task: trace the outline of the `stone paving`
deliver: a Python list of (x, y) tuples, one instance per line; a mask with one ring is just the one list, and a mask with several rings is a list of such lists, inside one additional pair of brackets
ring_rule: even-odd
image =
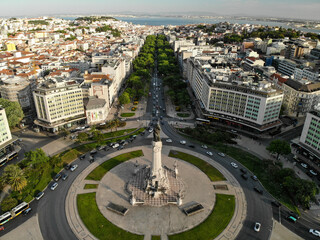
[[(177, 233), (192, 228), (205, 220), (214, 207), (215, 193), (230, 194), (236, 194), (236, 202), (235, 213), (228, 226), (216, 239), (235, 239), (242, 227), (242, 224), (246, 216), (246, 203), (244, 194), (239, 184), (233, 176), (220, 165), (206, 156), (195, 153), (189, 150), (172, 147), (164, 147), (162, 153), (163, 161), (164, 165), (168, 165), (169, 168), (173, 167), (174, 160), (168, 156), (170, 150), (183, 151), (201, 158), (208, 162), (222, 172), (228, 181), (218, 182), (228, 186), (228, 190), (214, 190), (213, 184), (206, 175), (193, 165), (183, 161), (178, 161), (179, 169), (179, 174), (186, 184), (186, 195), (183, 200), (185, 204), (194, 201), (201, 203), (205, 210), (188, 218), (176, 205), (168, 205), (163, 207), (139, 206), (131, 206), (128, 201), (129, 196), (124, 187), (126, 182), (130, 179), (131, 175), (126, 171), (131, 168), (133, 173), (135, 158), (129, 161), (119, 165), (106, 174), (99, 183), (98, 189), (83, 189), (86, 183), (97, 183), (99, 182), (85, 180), (85, 177), (97, 166), (106, 160), (122, 153), (142, 149), (144, 153), (143, 157), (138, 158), (139, 164), (151, 164), (152, 151), (151, 147), (137, 147), (116, 152), (99, 159), (82, 172), (74, 182), (69, 191), (67, 196), (66, 203), (67, 219), (73, 231), (79, 239), (96, 239), (85, 227), (78, 215), (76, 204), (76, 195), (79, 194), (93, 192), (97, 191), (97, 204), (101, 212), (109, 221), (122, 228), (135, 233), (144, 234), (144, 239), (151, 239), (151, 235), (161, 235), (161, 239), (167, 239), (167, 234)], [(107, 201), (113, 202), (130, 209), (126, 216), (121, 216), (106, 209)], [(195, 182), (195, 175), (197, 179)]]

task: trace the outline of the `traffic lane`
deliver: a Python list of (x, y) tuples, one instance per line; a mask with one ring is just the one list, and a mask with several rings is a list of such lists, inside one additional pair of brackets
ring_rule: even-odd
[(35, 201), (33, 201), (29, 204), (29, 208), (30, 206), (32, 210), (29, 214), (25, 215), (22, 214), (22, 213), (18, 216), (14, 218), (8, 222), (1, 226), (4, 226), (4, 230), (2, 231), (0, 231), (0, 239), (2, 239), (1, 237), (6, 234), (15, 229), (22, 224), (37, 214), (38, 203), (35, 199)]
[(65, 202), (68, 191), (76, 177), (90, 164), (86, 159), (80, 161), (79, 159), (75, 161), (74, 160), (73, 164), (78, 164), (78, 168), (73, 172), (64, 170), (62, 171), (68, 174), (68, 177), (64, 182), (61, 178), (58, 182), (58, 186), (53, 192), (50, 188), (53, 182), (50, 183), (48, 188), (45, 192), (46, 201), (40, 201), (43, 199), (40, 199), (39, 212), (39, 221), (41, 232), (44, 238), (52, 240), (65, 239), (75, 240), (77, 239), (70, 228), (66, 217), (65, 208)]

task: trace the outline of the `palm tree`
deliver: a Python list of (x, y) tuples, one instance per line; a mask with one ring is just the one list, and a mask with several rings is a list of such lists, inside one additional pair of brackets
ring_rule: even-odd
[(18, 166), (13, 164), (8, 166), (4, 169), (3, 177), (3, 181), (11, 186), (14, 191), (21, 191), (27, 184), (27, 178), (26, 180), (23, 170)]

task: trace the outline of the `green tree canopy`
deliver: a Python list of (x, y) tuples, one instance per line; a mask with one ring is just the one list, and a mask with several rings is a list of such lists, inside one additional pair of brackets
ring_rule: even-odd
[(130, 96), (128, 92), (123, 92), (123, 94), (119, 97), (119, 101), (121, 105), (130, 103)]
[(18, 205), (18, 200), (9, 196), (5, 197), (1, 203), (1, 208), (3, 212), (5, 212), (9, 211), (13, 208)]
[(1, 98), (0, 99), (0, 104), (5, 110), (7, 116), (9, 127), (12, 128), (19, 124), (23, 118), (24, 116), (22, 109), (19, 103), (17, 102), (12, 102), (8, 100)]
[(291, 153), (291, 148), (288, 142), (287, 142), (283, 140), (277, 139), (272, 141), (271, 141), (269, 145), (266, 149), (271, 153), (273, 154), (277, 154), (277, 160), (279, 157), (279, 155), (286, 155), (290, 153)]
[(87, 141), (89, 137), (87, 133), (85, 132), (80, 132), (77, 137), (77, 138), (79, 142), (83, 142)]
[(23, 170), (17, 165), (13, 164), (9, 165), (4, 169), (3, 177), (3, 181), (11, 186), (11, 188), (15, 191), (20, 191), (27, 185), (27, 181), (24, 174)]
[(32, 164), (33, 167), (36, 168), (39, 166), (37, 165), (43, 165), (49, 161), (49, 158), (44, 151), (40, 148), (37, 149), (32, 151), (30, 151), (25, 153), (25, 159), (29, 162), (27, 163)]

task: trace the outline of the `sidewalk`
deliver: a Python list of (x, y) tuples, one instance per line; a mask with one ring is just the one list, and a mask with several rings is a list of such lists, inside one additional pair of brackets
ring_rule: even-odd
[(286, 239), (295, 240), (302, 240), (302, 238), (297, 235), (289, 230), (278, 222), (274, 220), (273, 223), (273, 230), (271, 234), (270, 240), (282, 240)]

